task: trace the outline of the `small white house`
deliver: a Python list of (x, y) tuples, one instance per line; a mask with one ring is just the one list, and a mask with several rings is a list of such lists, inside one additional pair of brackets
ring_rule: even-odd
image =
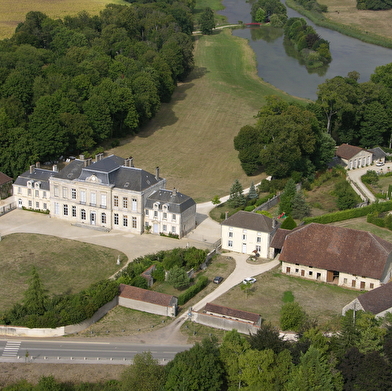
[(341, 159), (341, 161), (345, 164), (347, 169), (352, 169), (364, 167), (372, 165), (373, 159), (373, 153), (366, 150), (362, 148), (354, 146), (347, 144), (342, 144), (337, 148), (336, 152), (336, 156)]
[(275, 220), (264, 215), (252, 212), (239, 211), (225, 220), (221, 224), (221, 237), (222, 249), (251, 255), (258, 253), (261, 258), (269, 258), (270, 256), (269, 250), (272, 237), (277, 228), (277, 224)]

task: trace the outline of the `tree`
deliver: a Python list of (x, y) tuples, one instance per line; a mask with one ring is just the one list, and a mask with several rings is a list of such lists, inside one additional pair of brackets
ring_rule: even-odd
[(283, 305), (280, 312), (280, 325), (283, 330), (288, 330), (299, 331), (304, 324), (307, 318), (307, 315), (298, 302), (288, 302)]
[(266, 12), (261, 8), (258, 8), (256, 12), (255, 21), (258, 22), (264, 23), (265, 21), (266, 16)]
[(258, 194), (255, 187), (254, 183), (252, 182), (249, 190), (248, 197), (250, 199), (254, 199), (258, 198)]
[(309, 216), (311, 211), (310, 208), (309, 204), (306, 203), (303, 193), (300, 191), (295, 194), (295, 195), (292, 200), (292, 216), (294, 219), (298, 219), (302, 220), (304, 217)]
[(285, 218), (280, 228), (284, 229), (288, 229), (291, 230), (298, 226), (297, 225), (294, 220), (291, 216), (289, 216)]
[(279, 213), (285, 213), (286, 215), (290, 215), (292, 211), (292, 203), (297, 191), (296, 189), (296, 185), (293, 179), (290, 178), (286, 184), (285, 188), (280, 197), (279, 208)]
[(169, 271), (167, 280), (169, 284), (173, 285), (173, 287), (180, 290), (184, 289), (189, 285), (190, 281), (190, 280), (186, 272), (183, 268), (176, 266), (175, 266)]
[(121, 375), (122, 390), (157, 391), (162, 389), (166, 379), (164, 366), (159, 365), (158, 360), (154, 359), (151, 352), (145, 352), (134, 355), (133, 364), (127, 367), (126, 368)]
[(230, 190), (230, 194), (229, 198), (227, 202), (230, 207), (236, 208), (244, 205), (246, 202), (245, 196), (243, 194), (243, 188), (238, 179), (236, 179), (232, 186)]
[(221, 203), (220, 198), (218, 195), (215, 195), (211, 201), (213, 205), (217, 205)]
[(200, 343), (196, 343), (190, 350), (178, 353), (172, 361), (167, 366), (167, 380), (165, 386), (165, 390), (170, 391), (180, 391), (184, 390), (191, 391), (220, 391), (223, 383), (223, 368), (219, 356), (219, 351), (215, 336), (210, 339), (206, 338)]
[(37, 271), (33, 265), (31, 273), (31, 276), (29, 280), (29, 285), (27, 289), (24, 293), (24, 298), (23, 303), (27, 310), (29, 314), (33, 314), (40, 315), (44, 314), (48, 297), (47, 292), (44, 287)]
[(202, 13), (199, 18), (200, 29), (202, 33), (203, 34), (208, 35), (212, 34), (212, 32), (215, 27), (214, 13), (210, 7), (206, 7)]
[(279, 330), (270, 323), (263, 322), (257, 332), (249, 335), (248, 340), (251, 348), (261, 351), (267, 349), (271, 349), (274, 353), (278, 354), (284, 350), (288, 347), (288, 343), (281, 336), (280, 338)]

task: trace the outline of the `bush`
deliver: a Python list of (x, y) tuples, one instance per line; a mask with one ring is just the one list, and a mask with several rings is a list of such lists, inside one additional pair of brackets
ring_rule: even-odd
[(184, 289), (189, 285), (190, 281), (190, 280), (186, 272), (183, 268), (176, 266), (175, 266), (169, 271), (168, 275), (167, 282), (175, 288), (180, 290)]
[(307, 319), (307, 315), (300, 305), (296, 302), (286, 302), (282, 307), (280, 313), (280, 326), (283, 331), (290, 330), (299, 331), (305, 323)]
[(185, 292), (179, 295), (178, 300), (178, 305), (182, 305), (184, 304), (192, 298), (203, 289), (207, 286), (208, 282), (208, 278), (206, 276), (203, 276), (199, 277), (196, 283), (185, 291)]
[(255, 205), (248, 205), (250, 206), (246, 206), (244, 209), (244, 211), (251, 212), (255, 209)]
[(293, 218), (290, 215), (289, 217), (285, 218), (280, 228), (285, 229), (291, 230), (297, 227), (297, 225)]

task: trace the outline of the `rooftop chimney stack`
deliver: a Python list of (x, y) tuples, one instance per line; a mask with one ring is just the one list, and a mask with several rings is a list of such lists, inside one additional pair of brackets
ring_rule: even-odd
[(40, 162), (36, 162), (36, 166), (35, 164), (36, 168), (40, 168)]
[(157, 166), (156, 169), (156, 174), (155, 178), (158, 182), (159, 178), (159, 166)]
[(53, 165), (52, 169), (54, 173), (55, 172), (58, 172), (58, 166), (57, 165)]
[(33, 174), (35, 169), (35, 166), (34, 165), (30, 165), (30, 171), (29, 169), (30, 174)]
[(128, 166), (133, 167), (134, 167), (133, 157), (129, 157), (129, 161), (130, 165)]
[(86, 166), (85, 164), (86, 167), (92, 164), (92, 158), (88, 158), (87, 160), (86, 158)]
[(272, 222), (272, 228), (275, 229), (276, 227), (276, 223), (277, 223), (275, 219), (273, 219)]
[(86, 159), (85, 158), (83, 154), (81, 154), (80, 156), (79, 154), (79, 159), (82, 160)]
[(228, 211), (226, 211), (225, 214), (225, 221), (228, 217)]
[(175, 187), (174, 189), (173, 187), (172, 196), (176, 196), (177, 195), (177, 191)]

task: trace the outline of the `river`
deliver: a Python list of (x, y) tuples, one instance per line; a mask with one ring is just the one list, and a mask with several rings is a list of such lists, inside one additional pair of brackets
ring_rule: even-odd
[[(308, 72), (305, 66), (295, 57), (296, 53), (288, 47), (284, 47), (282, 30), (269, 27), (246, 28), (233, 30), (233, 35), (247, 39), (256, 56), (258, 75), (267, 82), (293, 96), (315, 100), (317, 96), (317, 87), (326, 80), (338, 76), (345, 76), (352, 71), (357, 71), (360, 75), (359, 82), (364, 82), (369, 80), (376, 67), (392, 62), (392, 50), (378, 46), (369, 44), (334, 31), (314, 25), (311, 21), (297, 12), (287, 7), (289, 17), (302, 17), (311, 25), (322, 38), (330, 41), (330, 50), (332, 57), (332, 62), (325, 68), (313, 73)], [(223, 11), (219, 11), (220, 14), (226, 16), (229, 23), (236, 23), (240, 20), (246, 23), (252, 22), (250, 13), (251, 5), (244, 0), (223, 0), (222, 4), (226, 7)]]

